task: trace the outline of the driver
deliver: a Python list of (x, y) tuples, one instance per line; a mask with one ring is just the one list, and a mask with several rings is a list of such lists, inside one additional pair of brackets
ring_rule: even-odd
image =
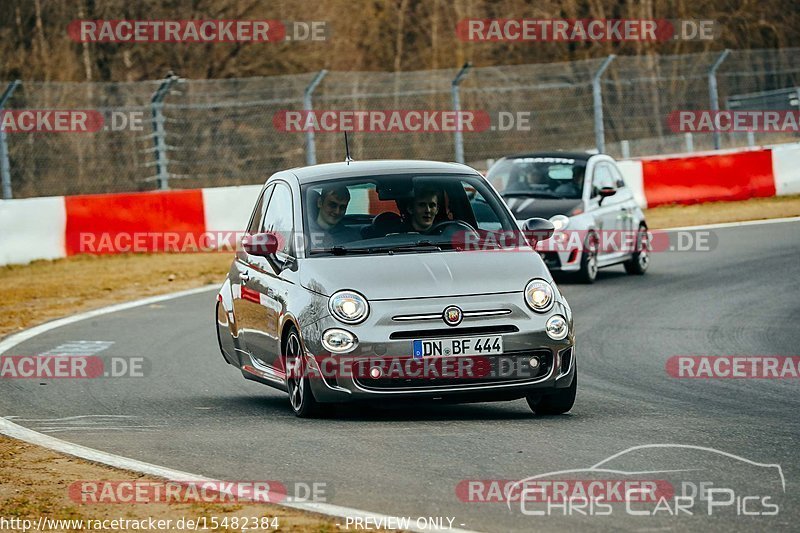
[(414, 190), (414, 196), (411, 205), (406, 208), (409, 215), (407, 231), (412, 231), (422, 233), (429, 231), (433, 225), (440, 208), (439, 203), (439, 191), (432, 187), (424, 187)]
[(360, 234), (355, 230), (344, 225), (343, 219), (351, 198), (349, 191), (346, 186), (338, 186), (334, 185), (323, 188), (317, 201), (318, 214), (316, 218), (309, 221), (310, 230), (312, 241), (327, 247), (360, 239)]

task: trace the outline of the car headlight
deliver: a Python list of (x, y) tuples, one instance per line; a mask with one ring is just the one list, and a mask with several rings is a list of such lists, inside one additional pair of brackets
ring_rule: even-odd
[(322, 338), (322, 344), (325, 349), (332, 353), (345, 353), (355, 348), (357, 343), (355, 336), (351, 333), (345, 330), (334, 328), (324, 331)]
[(364, 321), (368, 315), (369, 311), (369, 306), (367, 300), (357, 292), (349, 290), (345, 290), (334, 293), (329, 300), (329, 309), (332, 315), (338, 320), (347, 324), (357, 324)]
[(554, 340), (563, 340), (569, 334), (569, 327), (566, 318), (560, 315), (554, 315), (547, 320), (545, 328), (547, 335)]
[(548, 311), (554, 306), (554, 292), (552, 287), (547, 281), (540, 279), (534, 279), (529, 282), (525, 289), (525, 301), (530, 308), (536, 312), (543, 313)]
[(559, 231), (567, 228), (570, 222), (569, 216), (560, 215), (555, 215), (548, 220), (555, 226), (555, 231)]

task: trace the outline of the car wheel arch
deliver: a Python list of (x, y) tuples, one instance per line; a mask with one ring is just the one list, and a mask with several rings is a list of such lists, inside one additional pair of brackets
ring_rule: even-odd
[(228, 278), (227, 276), (224, 282), (217, 295), (217, 301), (221, 303), (226, 311), (229, 312), (233, 311), (233, 300), (232, 287), (229, 276)]
[[(289, 333), (293, 327), (297, 332), (300, 338), (301, 344), (303, 343), (302, 336), (299, 324), (296, 319), (293, 315), (285, 315), (282, 320), (280, 331), (281, 331), (280, 338), (280, 346), (282, 351)], [(281, 353), (282, 358), (285, 354)]]

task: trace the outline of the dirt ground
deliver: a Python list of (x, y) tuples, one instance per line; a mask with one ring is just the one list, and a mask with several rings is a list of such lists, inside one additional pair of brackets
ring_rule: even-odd
[[(8, 520), (13, 518), (33, 520), (34, 525), (43, 515), (52, 519), (71, 520), (160, 519), (176, 521), (183, 517), (196, 520), (205, 518), (207, 525), (213, 516), (221, 523), (224, 518), (240, 517), (241, 522), (246, 517), (259, 517), (277, 518), (278, 531), (307, 532), (332, 532), (338, 530), (336, 523), (344, 520), (320, 516), (270, 504), (242, 503), (177, 503), (173, 504), (161, 503), (81, 503), (70, 496), (69, 486), (74, 482), (92, 480), (147, 481), (142, 475), (71, 458), (43, 448), (0, 436), (0, 516)], [(50, 531), (79, 531), (74, 523), (48, 529)], [(107, 528), (102, 531), (128, 531), (132, 529)], [(242, 527), (222, 529), (217, 531), (241, 531)], [(20, 525), (5, 530), (23, 531)], [(181, 531), (173, 525), (168, 531)]]
[(80, 311), (144, 297), (222, 282), (234, 255), (222, 252), (189, 254), (132, 254), (99, 256), (83, 255), (52, 261), (36, 261), (27, 265), (12, 265), (0, 268), (0, 337), (40, 323)]
[(718, 202), (688, 205), (673, 205), (661, 206), (645, 211), (649, 227), (653, 229), (657, 229), (719, 223), (778, 218), (800, 216), (800, 195), (761, 198), (738, 202)]
[[(124, 301), (222, 282), (232, 259), (232, 253), (195, 254), (136, 254), (113, 256), (77, 256), (55, 261), (38, 261), (30, 264), (0, 267), (0, 337), (13, 333), (55, 318)], [(337, 531), (336, 520), (274, 506), (258, 504), (234, 505), (79, 505), (69, 499), (66, 488), (72, 481), (98, 479), (140, 479), (139, 475), (86, 462), (0, 436), (0, 517), (37, 518), (45, 514), (52, 518), (145, 518), (150, 516), (168, 518), (211, 516), (279, 516), (282, 531)], [(651, 229), (746, 220), (800, 216), (800, 196), (682, 206), (664, 206), (648, 210), (646, 214)]]

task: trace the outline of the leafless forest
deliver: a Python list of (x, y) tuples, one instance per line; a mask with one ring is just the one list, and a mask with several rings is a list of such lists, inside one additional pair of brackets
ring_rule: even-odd
[[(654, 53), (677, 54), (723, 49), (780, 48), (800, 44), (800, 2), (794, 0), (507, 0), (487, 1), (463, 0), (1, 0), (0, 11), (0, 78), (45, 81), (135, 81), (161, 78), (169, 69), (188, 79), (223, 78), (303, 73), (325, 68), (342, 71), (402, 71), (456, 67), (467, 61), (483, 66), (575, 60), (598, 57), (611, 53), (634, 55)], [(651, 43), (465, 43), (456, 38), (455, 27), (459, 20), (476, 17), (701, 19), (718, 21), (723, 31), (714, 41)], [(278, 19), (292, 21), (326, 20), (332, 36), (324, 42), (173, 44), (142, 44), (76, 43), (68, 38), (66, 27), (74, 19), (213, 19)]]

